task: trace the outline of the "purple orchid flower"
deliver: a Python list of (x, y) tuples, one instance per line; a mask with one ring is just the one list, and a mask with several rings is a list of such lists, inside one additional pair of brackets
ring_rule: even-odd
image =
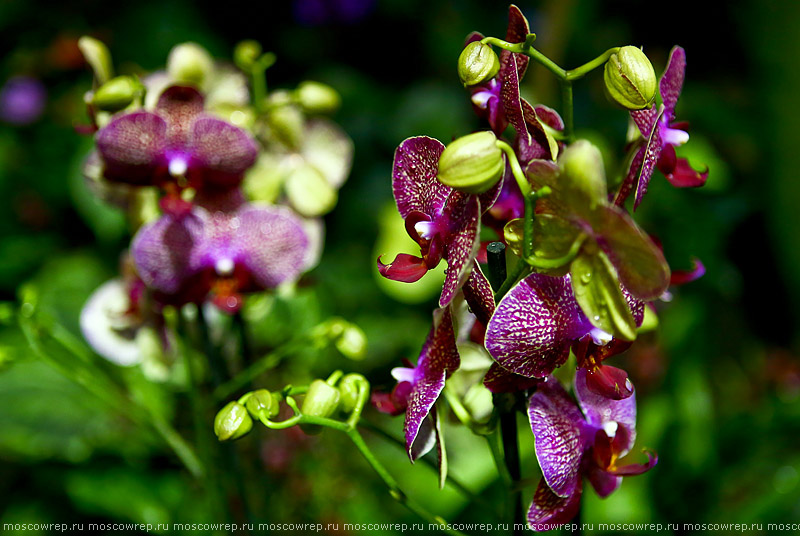
[(421, 257), (399, 253), (391, 264), (383, 264), (378, 258), (378, 268), (382, 276), (398, 281), (411, 282), (419, 280), (427, 271), (436, 267), (443, 258), (448, 264), (446, 276), (439, 302), (440, 307), (446, 307), (468, 280), (484, 289), (490, 287), (474, 261), (479, 247), (478, 232), (481, 208), (491, 206), (499, 191), (499, 186), (479, 196), (465, 194), (437, 181), (438, 163), (444, 148), (442, 143), (432, 138), (421, 136), (406, 139), (396, 150), (393, 168), (393, 190), (398, 209), (405, 222), (407, 232), (421, 247)]
[(676, 45), (671, 51), (667, 66), (660, 80), (659, 86), (663, 104), (657, 108), (655, 104), (647, 109), (630, 112), (632, 118), (646, 142), (637, 152), (634, 157), (627, 175), (615, 200), (615, 204), (622, 205), (636, 185), (636, 194), (634, 202), (634, 210), (639, 206), (647, 190), (654, 168), (658, 167), (672, 185), (679, 188), (699, 187), (705, 184), (708, 174), (708, 169), (702, 172), (695, 171), (685, 158), (677, 158), (675, 147), (688, 141), (690, 135), (685, 131), (686, 123), (674, 123), (674, 110), (683, 85), (686, 62), (684, 49)]
[(436, 309), (433, 315), (433, 325), (422, 348), (417, 364), (412, 368), (403, 367), (393, 369), (392, 374), (398, 381), (398, 387), (394, 390), (400, 393), (402, 399), (397, 402), (406, 404), (406, 415), (404, 429), (407, 451), (412, 462), (429, 451), (436, 441), (436, 428), (431, 421), (430, 414), (436, 401), (444, 388), (446, 378), (460, 367), (460, 357), (457, 350), (450, 307)]
[(308, 263), (309, 239), (299, 218), (288, 208), (242, 204), (238, 209), (228, 212), (217, 211), (212, 213), (199, 206), (194, 206), (189, 213), (178, 215), (168, 213), (139, 230), (132, 243), (132, 252), (138, 273), (147, 286), (155, 291), (157, 297), (161, 302), (178, 304), (203, 302), (210, 294), (214, 304), (224, 311), (233, 313), (242, 305), (242, 293), (272, 288), (298, 277)]
[(192, 87), (173, 86), (162, 92), (154, 112), (138, 111), (118, 116), (98, 132), (96, 140), (99, 153), (104, 164), (104, 175), (108, 180), (138, 185), (155, 185), (175, 191), (189, 185), (195, 189), (228, 190), (240, 184), (246, 170), (254, 164), (258, 151), (255, 141), (243, 130), (227, 122), (203, 113), (204, 97)]
[(529, 400), (529, 419), (535, 439), (535, 450), (543, 475), (535, 493), (528, 515), (528, 523), (533, 530), (547, 530), (551, 525), (569, 522), (578, 512), (584, 475), (601, 497), (606, 497), (619, 487), (623, 476), (642, 474), (657, 464), (657, 456), (648, 452), (648, 463), (618, 466), (618, 460), (626, 455), (634, 445), (636, 433), (636, 409), (635, 396), (617, 401), (610, 400), (585, 389), (584, 372), (579, 369), (576, 374), (575, 390), (578, 406), (552, 375), (539, 385), (536, 392)]
[[(593, 325), (582, 311), (574, 296), (570, 275), (556, 277), (535, 273), (522, 280), (499, 303), (487, 326), (485, 346), (498, 365), (507, 372), (524, 378), (508, 379), (497, 369), (487, 376), (487, 384), (494, 391), (507, 391), (507, 386), (530, 385), (525, 379), (546, 377), (567, 361), (571, 347), (578, 349), (580, 344), (584, 345), (579, 367), (587, 371), (588, 388), (599, 395), (613, 399), (620, 399), (630, 396), (633, 392), (626, 373), (620, 369), (601, 364), (603, 360), (627, 348), (609, 334)], [(642, 325), (644, 304), (623, 292), (631, 308), (636, 326)], [(590, 353), (590, 343), (594, 345)], [(599, 352), (596, 348), (606, 349)]]
[[(510, 123), (517, 133), (518, 156), (523, 166), (535, 158), (555, 158), (542, 122), (556, 130), (563, 130), (564, 124), (557, 112), (545, 106), (533, 106), (520, 96), (519, 85), (527, 69), (530, 60), (527, 55), (502, 50), (499, 57), (500, 67), (497, 75), (490, 80), (471, 89), (471, 100), (477, 114), (486, 119), (497, 136), (501, 136)], [(525, 41), (530, 31), (528, 22), (517, 6), (511, 5), (509, 9), (509, 22), (505, 41), (512, 43), (521, 43)], [(476, 31), (467, 37), (465, 46), (472, 42), (481, 40), (484, 36)]]

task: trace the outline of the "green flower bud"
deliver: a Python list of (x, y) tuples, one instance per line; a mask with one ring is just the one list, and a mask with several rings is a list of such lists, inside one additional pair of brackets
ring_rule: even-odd
[(246, 40), (237, 44), (237, 45), (234, 51), (234, 63), (243, 71), (249, 72), (262, 53), (262, 48), (261, 44), (253, 40)]
[(341, 410), (348, 414), (352, 412), (358, 401), (359, 386), (364, 385), (368, 386), (366, 378), (360, 374), (352, 373), (344, 376), (337, 385), (341, 395)]
[(102, 84), (108, 81), (113, 75), (113, 70), (110, 52), (103, 42), (88, 36), (83, 36), (78, 41), (78, 46), (82, 54), (91, 67), (98, 82)]
[(623, 46), (617, 53), (612, 55), (605, 66), (604, 76), (605, 86), (609, 97), (612, 101), (629, 110), (636, 110), (645, 108), (654, 100), (657, 87), (657, 79), (652, 65), (646, 55), (638, 48), (631, 46)]
[(115, 112), (123, 109), (130, 105), (138, 95), (142, 93), (142, 86), (135, 78), (128, 76), (119, 76), (108, 81), (99, 87), (94, 93), (92, 100), (92, 104), (99, 109), (104, 111)]
[(318, 379), (311, 383), (303, 401), (301, 408), (301, 413), (305, 415), (320, 417), (328, 417), (335, 413), (338, 408), (341, 397), (339, 390), (323, 381)]
[(279, 411), (280, 396), (265, 389), (260, 389), (251, 393), (245, 403), (246, 408), (252, 417), (259, 420), (263, 418), (271, 419), (277, 416)]
[(173, 48), (170, 53), (167, 62), (167, 71), (174, 81), (181, 83), (186, 83), (198, 86), (202, 86), (212, 74), (214, 67), (213, 60), (209, 53), (202, 47), (198, 44), (189, 42), (178, 45)]
[(341, 99), (339, 95), (332, 87), (318, 82), (310, 81), (303, 81), (295, 91), (295, 97), (297, 101), (306, 113), (313, 114), (329, 114), (335, 112), (339, 107), (341, 103)]
[(251, 418), (245, 407), (237, 402), (233, 401), (225, 406), (216, 416), (214, 423), (214, 432), (220, 441), (235, 440), (245, 435), (252, 429), (253, 423)]
[(481, 131), (457, 139), (447, 146), (441, 156), (438, 169), (438, 178), (440, 182), (455, 189), (472, 194), (479, 194), (488, 190), (498, 182), (502, 176), (505, 166), (502, 150), (496, 145), (497, 139), (492, 131)]
[(586, 208), (593, 209), (599, 204), (607, 203), (607, 186), (602, 156), (599, 149), (587, 140), (578, 140), (564, 150), (558, 161), (561, 172), (560, 180), (565, 187), (565, 199), (572, 209), (580, 213)]
[(490, 45), (483, 44), (479, 41), (474, 41), (467, 45), (461, 53), (458, 60), (458, 74), (461, 81), (465, 87), (474, 86), (492, 78), (498, 73), (500, 66), (498, 57)]

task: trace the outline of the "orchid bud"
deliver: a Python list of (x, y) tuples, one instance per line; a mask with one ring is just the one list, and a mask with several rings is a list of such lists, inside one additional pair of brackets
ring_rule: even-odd
[(245, 435), (252, 429), (253, 423), (251, 418), (246, 408), (238, 402), (232, 401), (225, 406), (216, 416), (214, 423), (214, 432), (220, 441), (235, 440)]
[(496, 145), (497, 139), (493, 131), (481, 131), (457, 139), (447, 146), (441, 156), (438, 169), (438, 178), (440, 182), (455, 189), (472, 194), (479, 194), (488, 190), (496, 184), (502, 176), (505, 166), (502, 150)]
[(260, 419), (271, 419), (277, 416), (279, 411), (280, 398), (278, 394), (272, 393), (265, 389), (260, 389), (251, 393), (247, 399), (245, 405), (247, 410), (253, 418)]
[(99, 109), (104, 111), (115, 112), (124, 109), (132, 103), (138, 94), (142, 93), (142, 86), (135, 78), (128, 76), (119, 76), (108, 81), (99, 87), (94, 93), (92, 100), (92, 104)]
[(188, 42), (176, 46), (171, 50), (167, 62), (167, 71), (174, 81), (181, 83), (185, 83), (200, 86), (208, 79), (214, 69), (213, 60), (208, 52), (202, 47), (195, 43)]
[(249, 72), (262, 53), (262, 46), (257, 41), (251, 40), (246, 40), (238, 43), (234, 51), (234, 63), (243, 71)]
[(352, 373), (344, 376), (337, 385), (341, 395), (341, 410), (348, 414), (354, 410), (358, 401), (359, 390), (361, 385), (369, 385), (365, 377), (360, 374)]
[(302, 414), (306, 415), (326, 418), (332, 415), (338, 408), (341, 397), (339, 390), (322, 380), (317, 379), (311, 383), (303, 401), (301, 409)]
[(657, 87), (657, 79), (652, 65), (648, 58), (640, 49), (633, 46), (624, 46), (619, 49), (617, 53), (611, 55), (605, 66), (604, 76), (605, 86), (609, 97), (616, 103), (629, 110), (637, 110), (645, 108), (654, 100)]
[(327, 114), (335, 112), (339, 107), (341, 103), (341, 99), (339, 95), (332, 87), (318, 82), (310, 81), (303, 81), (295, 91), (295, 97), (305, 112), (311, 114)]
[(492, 78), (498, 73), (500, 66), (498, 57), (491, 46), (484, 44), (479, 41), (473, 41), (466, 46), (461, 53), (458, 60), (458, 74), (462, 84), (466, 87), (477, 85)]
[(83, 36), (78, 41), (78, 46), (87, 63), (90, 65), (98, 82), (102, 84), (109, 80), (113, 75), (113, 70), (110, 52), (104, 43), (94, 38), (87, 36)]
[[(339, 389), (330, 385), (324, 381), (319, 379), (313, 381), (310, 385), (303, 401), (301, 408), (302, 415), (326, 418), (334, 414), (338, 409), (341, 397)], [(301, 424), (300, 428), (307, 434), (313, 435), (322, 432), (322, 427), (318, 425), (308, 424)]]

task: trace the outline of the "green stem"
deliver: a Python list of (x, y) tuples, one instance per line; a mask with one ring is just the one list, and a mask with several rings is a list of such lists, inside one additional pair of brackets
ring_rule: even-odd
[(377, 459), (364, 441), (357, 429), (353, 428), (346, 432), (348, 436), (362, 455), (373, 469), (383, 481), (389, 490), (390, 495), (398, 502), (403, 505), (418, 516), (429, 523), (437, 524), (443, 533), (453, 536), (467, 536), (463, 532), (450, 528), (445, 520), (439, 516), (434, 515), (429, 512), (423, 507), (404, 493), (391, 475)]
[(520, 259), (517, 263), (514, 271), (509, 276), (500, 288), (495, 294), (495, 301), (499, 302), (506, 293), (521, 279), (529, 274), (532, 267), (524, 260)]
[(511, 169), (513, 175), (524, 197), (528, 197), (531, 193), (531, 187), (524, 173), (513, 149), (509, 144), (499, 139), (496, 144), (507, 156)]
[(521, 469), (518, 440), (518, 433), (515, 408), (513, 406), (507, 410), (501, 412), (500, 419), (500, 425), (505, 463), (511, 483), (509, 487), (509, 500), (508, 517), (509, 521), (514, 528), (513, 534), (517, 536), (523, 533), (517, 528), (517, 524), (522, 523), (522, 511), (521, 490), (517, 489), (516, 483), (521, 479)]
[(481, 42), (485, 44), (490, 44), (511, 52), (525, 54), (555, 75), (559, 79), (561, 90), (562, 112), (565, 125), (564, 135), (567, 140), (571, 142), (574, 130), (572, 82), (581, 78), (593, 70), (605, 64), (611, 56), (618, 51), (620, 47), (614, 47), (607, 50), (601, 55), (582, 65), (573, 69), (565, 70), (532, 46), (533, 40), (533, 34), (529, 34), (528, 39), (521, 43), (511, 43), (492, 37), (485, 37)]

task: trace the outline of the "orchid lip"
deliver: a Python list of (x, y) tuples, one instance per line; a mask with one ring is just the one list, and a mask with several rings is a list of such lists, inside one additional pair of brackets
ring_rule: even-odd
[(597, 327), (593, 327), (589, 333), (594, 343), (599, 346), (604, 346), (609, 343), (613, 339), (612, 335)]
[(174, 158), (170, 159), (168, 167), (169, 174), (173, 177), (180, 177), (184, 176), (188, 168), (188, 164), (185, 158), (179, 157)]
[(218, 275), (223, 276), (227, 276), (232, 274), (234, 269), (234, 263), (232, 259), (226, 257), (217, 260), (215, 264), (215, 270)]
[(662, 126), (661, 131), (661, 137), (664, 144), (678, 146), (686, 143), (689, 139), (689, 135), (686, 131), (665, 126)]

